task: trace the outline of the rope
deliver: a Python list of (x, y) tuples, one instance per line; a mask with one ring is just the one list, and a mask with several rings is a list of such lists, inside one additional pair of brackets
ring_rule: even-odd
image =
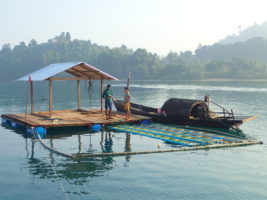
[[(64, 153), (62, 153), (52, 148), (47, 146), (42, 140), (40, 136), (40, 135), (35, 133), (34, 129), (31, 130), (33, 130), (33, 134), (38, 140), (42, 145), (42, 146), (51, 151), (60, 155), (69, 157), (74, 158), (73, 156), (68, 155)], [(62, 183), (61, 180), (57, 174), (57, 173), (53, 165), (49, 159), (47, 158), (48, 161), (55, 175), (58, 182), (66, 200), (70, 200), (69, 199)]]
[(63, 194), (64, 194), (65, 199), (68, 200), (69, 200), (68, 195), (67, 197), (67, 192), (66, 192), (62, 183), (61, 180), (57, 174), (57, 173), (53, 165), (49, 159), (47, 158), (48, 161), (54, 173), (59, 184)]

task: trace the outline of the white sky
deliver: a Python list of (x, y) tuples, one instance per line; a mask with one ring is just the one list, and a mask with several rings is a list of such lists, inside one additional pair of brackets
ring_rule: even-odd
[(218, 41), (226, 36), (237, 32), (237, 27), (241, 26), (243, 29), (251, 25), (255, 22), (259, 24), (267, 20), (267, 0), (0, 0), (0, 48), (4, 43), (9, 43), (13, 46), (21, 41), (29, 42), (33, 38), (39, 42), (44, 42), (63, 32), (70, 32), (72, 38), (90, 40), (101, 45), (106, 45), (112, 47), (120, 46), (123, 44), (130, 48), (145, 48), (150, 51), (162, 55), (166, 55), (170, 50), (178, 52), (188, 50), (193, 50), (200, 44), (211, 44)]

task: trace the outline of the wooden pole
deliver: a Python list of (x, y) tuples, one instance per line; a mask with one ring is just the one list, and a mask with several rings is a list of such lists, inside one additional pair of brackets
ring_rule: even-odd
[(77, 109), (80, 110), (80, 80), (77, 80)]
[(104, 82), (102, 78), (101, 80), (101, 84), (100, 88), (101, 86), (100, 91), (101, 95), (100, 93), (101, 107), (101, 113), (103, 113), (103, 97), (102, 99), (103, 91), (103, 82)]
[(130, 71), (128, 74), (127, 85), (128, 89), (130, 89)]
[(31, 100), (31, 113), (32, 115), (34, 111), (34, 107), (33, 96), (33, 81), (30, 82), (30, 86)]
[(49, 82), (49, 118), (52, 118), (52, 80), (50, 77)]
[[(233, 147), (246, 146), (250, 145), (263, 144), (261, 141), (245, 141), (241, 143), (219, 144), (209, 145), (203, 146), (185, 147), (177, 148), (173, 149), (159, 150), (146, 151), (130, 152), (119, 152), (101, 153), (83, 153), (70, 155), (73, 156), (74, 158), (89, 157), (95, 157), (114, 156), (123, 156), (127, 155), (146, 154), (158, 153), (173, 152), (183, 151), (202, 150), (213, 149), (218, 148)], [(61, 155), (66, 156), (62, 152)]]

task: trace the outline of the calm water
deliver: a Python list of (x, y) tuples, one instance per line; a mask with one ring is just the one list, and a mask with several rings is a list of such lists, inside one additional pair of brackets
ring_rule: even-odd
[[(98, 158), (89, 158), (77, 160), (67, 159), (51, 153), (43, 148), (38, 142), (0, 126), (1, 139), (0, 144), (0, 200), (17, 199), (23, 200), (30, 199), (101, 199), (105, 200), (116, 199), (202, 199), (267, 199), (267, 122), (267, 82), (133, 82), (131, 92), (135, 102), (157, 107), (161, 106), (165, 100), (171, 97), (177, 97), (203, 99), (205, 94), (210, 94), (215, 101), (232, 109), (237, 113), (256, 115), (258, 119), (242, 125), (243, 132), (250, 138), (263, 141), (263, 145), (233, 148), (229, 148), (200, 151), (114, 157)], [(71, 131), (67, 129), (44, 140), (48, 144), (61, 151), (69, 153), (88, 152), (133, 150), (133, 151), (157, 149), (157, 144), (161, 144), (163, 148), (172, 148), (169, 144), (149, 138), (121, 133), (114, 133), (108, 134)], [(0, 82), (0, 113), (8, 113), (25, 112), (25, 106), (27, 87), (25, 83), (17, 82)], [(59, 82), (55, 84), (54, 99), (55, 109), (74, 109), (76, 105), (75, 83)], [(35, 101), (40, 110), (47, 109), (48, 88), (46, 83), (35, 83)], [(88, 100), (88, 93), (86, 85), (82, 85), (82, 106), (86, 108), (99, 106), (99, 84), (93, 83), (92, 102)], [(118, 99), (123, 96), (122, 90), (123, 82), (112, 82), (115, 95)], [(57, 176), (51, 167), (54, 166)]]

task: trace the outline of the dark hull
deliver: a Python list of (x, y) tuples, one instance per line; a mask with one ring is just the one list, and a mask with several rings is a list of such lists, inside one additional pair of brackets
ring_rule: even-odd
[[(207, 127), (222, 128), (239, 127), (244, 121), (248, 121), (252, 119), (254, 117), (244, 116), (235, 116), (235, 118), (219, 117), (215, 118), (203, 119), (198, 119), (196, 118), (192, 119), (184, 118), (177, 116), (174, 115), (170, 116), (166, 116), (159, 114), (158, 113), (158, 109), (141, 105), (132, 103), (130, 109), (131, 113), (149, 117), (151, 117), (152, 121), (157, 122), (167, 123), (180, 125), (199, 126)], [(123, 102), (119, 100), (117, 100), (113, 102), (115, 106), (118, 112), (125, 112), (123, 106)]]

